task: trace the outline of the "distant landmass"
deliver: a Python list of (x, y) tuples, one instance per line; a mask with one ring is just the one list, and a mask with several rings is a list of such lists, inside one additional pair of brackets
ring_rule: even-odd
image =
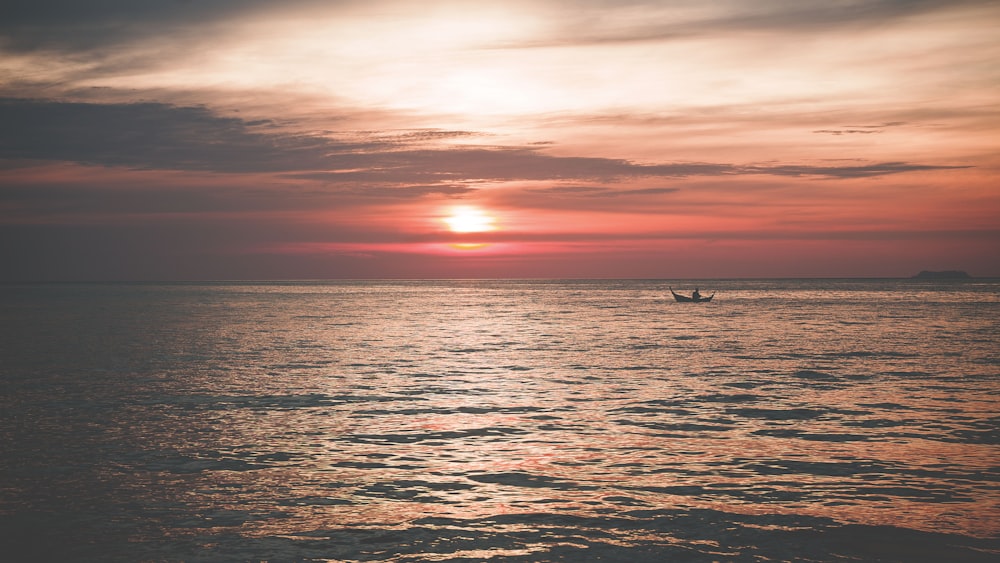
[(952, 270), (946, 271), (927, 271), (925, 270), (912, 277), (915, 279), (970, 279), (971, 277), (969, 274), (963, 271)]

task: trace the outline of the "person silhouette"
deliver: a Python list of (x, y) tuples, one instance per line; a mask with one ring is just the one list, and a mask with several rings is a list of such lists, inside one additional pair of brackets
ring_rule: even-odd
[(693, 291), (692, 295), (692, 299), (695, 301), (699, 301), (701, 298), (701, 296), (698, 288), (697, 288)]

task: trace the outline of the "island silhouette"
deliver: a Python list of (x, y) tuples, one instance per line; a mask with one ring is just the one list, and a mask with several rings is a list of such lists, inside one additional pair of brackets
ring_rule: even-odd
[(971, 279), (971, 276), (967, 272), (955, 270), (939, 271), (929, 271), (925, 270), (912, 277), (914, 279)]

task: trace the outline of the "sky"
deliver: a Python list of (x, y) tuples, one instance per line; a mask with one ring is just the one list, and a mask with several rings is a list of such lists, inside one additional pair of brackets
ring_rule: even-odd
[(0, 9), (0, 281), (227, 280), (378, 278), (579, 278), (908, 277), (922, 270), (964, 270), (974, 276), (1000, 276), (1000, 3), (994, 1), (852, 0), (506, 0), (502, 1), (300, 0), (7, 0)]

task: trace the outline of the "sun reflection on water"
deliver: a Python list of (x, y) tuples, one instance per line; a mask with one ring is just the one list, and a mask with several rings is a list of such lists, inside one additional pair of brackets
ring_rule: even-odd
[[(537, 283), (443, 282), (442, 286), (410, 284), (320, 286), (305, 294), (250, 288), (234, 295), (205, 290), (191, 315), (177, 314), (155, 330), (162, 365), (139, 348), (150, 372), (170, 375), (108, 382), (92, 407), (78, 396), (71, 414), (107, 428), (114, 441), (101, 444), (101, 483), (115, 483), (112, 501), (142, 512), (131, 537), (141, 545), (163, 537), (196, 539), (226, 535), (324, 545), (360, 559), (372, 549), (436, 557), (528, 557), (541, 552), (615, 546), (641, 549), (673, 546), (723, 559), (734, 555), (720, 540), (735, 534), (749, 544), (801, 530), (833, 530), (847, 523), (982, 538), (996, 537), (1000, 514), (996, 467), (996, 354), (989, 342), (967, 344), (956, 357), (952, 333), (996, 335), (992, 319), (932, 308), (940, 327), (899, 323), (898, 314), (916, 315), (914, 302), (881, 302), (879, 313), (842, 303), (810, 311), (806, 302), (776, 310), (745, 289), (710, 307), (684, 308), (664, 300), (659, 285), (583, 287)], [(59, 456), (78, 455), (76, 466), (92, 464), (86, 447), (62, 448)]]

